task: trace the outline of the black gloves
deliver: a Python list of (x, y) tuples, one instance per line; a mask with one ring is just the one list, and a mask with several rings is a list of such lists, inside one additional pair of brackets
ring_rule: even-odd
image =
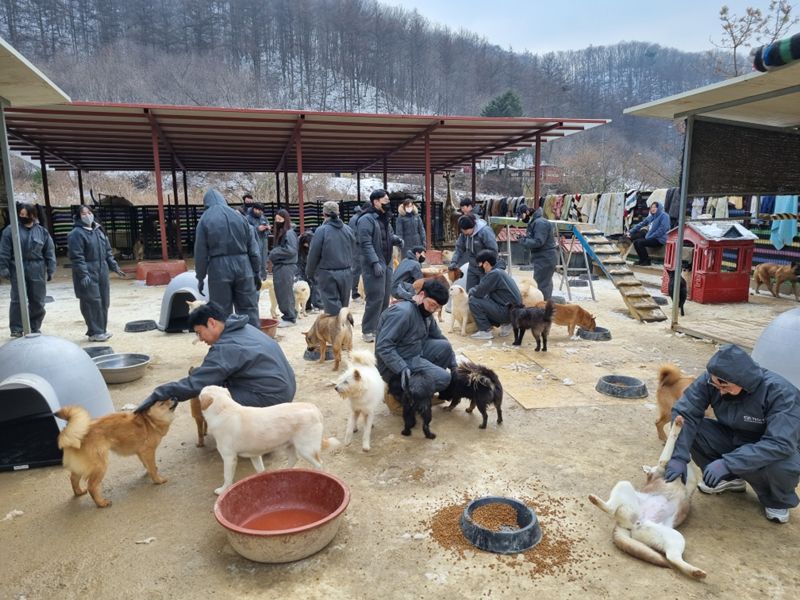
[(713, 488), (723, 481), (726, 476), (730, 475), (730, 471), (725, 464), (723, 459), (717, 459), (707, 465), (703, 472), (703, 480), (706, 485)]
[(384, 272), (384, 267), (378, 262), (376, 262), (372, 264), (372, 269), (374, 277), (378, 278), (379, 277), (383, 276)]
[(115, 273), (122, 278), (123, 278), (127, 279), (127, 275), (122, 269), (119, 269), (115, 270)]
[(262, 282), (260, 277), (257, 273), (254, 277), (254, 279), (255, 287), (257, 292), (260, 291)]
[(401, 386), (404, 392), (407, 392), (410, 382), (411, 374), (411, 370), (408, 368), (404, 368), (400, 375), (401, 379)]
[(91, 278), (87, 275), (80, 280), (80, 285), (84, 288), (88, 288), (91, 284)]
[(687, 463), (679, 459), (673, 458), (668, 461), (665, 471), (664, 478), (665, 482), (670, 482), (680, 477), (683, 483), (686, 484), (687, 472)]
[(139, 414), (146, 411), (154, 405), (157, 400), (153, 395), (151, 395), (141, 403), (134, 411), (135, 414)]
[(49, 283), (52, 279), (52, 274), (47, 274), (47, 279), (46, 279)]
[(202, 295), (203, 295), (204, 285), (204, 280), (198, 280), (198, 285), (197, 285), (199, 293)]

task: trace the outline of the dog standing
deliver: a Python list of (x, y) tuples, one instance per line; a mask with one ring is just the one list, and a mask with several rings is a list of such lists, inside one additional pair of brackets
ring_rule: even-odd
[[(198, 440), (195, 447), (204, 447), (204, 438), (207, 434), (207, 424), (203, 415), (198, 396), (190, 399), (190, 405), (191, 415), (196, 424)], [(195, 367), (190, 367), (188, 372), (189, 376), (193, 374)]]
[[(681, 316), (685, 316), (684, 309), (684, 305), (687, 299), (688, 294), (686, 282), (682, 275), (679, 275), (680, 279), (679, 301), (679, 305)], [(675, 282), (675, 269), (671, 270), (668, 270), (669, 282), (668, 290), (671, 298)]]
[(456, 322), (460, 322), (461, 335), (466, 336), (467, 334), (477, 330), (477, 325), (469, 308), (469, 297), (465, 289), (459, 285), (454, 284), (450, 288), (450, 293), (452, 312), (452, 318), (451, 322), (450, 333), (454, 331)]
[(532, 334), (536, 340), (536, 346), (535, 351), (547, 352), (547, 340), (552, 323), (554, 308), (554, 304), (552, 300), (548, 300), (543, 308), (528, 308), (521, 306), (509, 305), (509, 310), (511, 323), (514, 333), (514, 340), (513, 345), (517, 346), (521, 345), (526, 329), (530, 329)]
[(297, 313), (302, 317), (307, 317), (306, 306), (311, 294), (311, 290), (309, 284), (303, 280), (298, 280), (293, 285), (293, 291)]
[[(800, 263), (796, 262), (786, 265), (780, 265), (772, 263), (763, 263), (757, 266), (754, 271), (753, 277), (755, 285), (755, 293), (758, 294), (762, 284), (764, 284), (774, 297), (778, 298), (780, 287), (784, 282), (791, 282), (792, 290), (795, 297), (796, 301), (800, 301), (798, 294), (798, 272), (800, 272)], [(771, 279), (775, 279), (775, 285), (773, 289)]]
[(270, 302), (270, 312), (273, 319), (278, 319), (278, 303), (273, 284), (273, 280), (269, 279), (262, 280), (261, 291), (268, 291)]
[(343, 398), (349, 400), (351, 412), (348, 417), (344, 439), (344, 445), (349, 446), (352, 441), (353, 433), (357, 432), (359, 424), (363, 427), (362, 450), (366, 452), (370, 450), (371, 432), (376, 411), (384, 398), (385, 384), (376, 367), (376, 362), (374, 353), (366, 351), (356, 351), (351, 354), (349, 367), (339, 378), (335, 385), (336, 392)]
[(264, 407), (241, 406), (233, 399), (227, 389), (217, 386), (206, 386), (199, 395), (200, 403), (210, 433), (214, 436), (224, 464), (224, 483), (214, 491), (219, 495), (232, 485), (239, 456), (250, 458), (256, 472), (264, 471), (262, 455), (286, 445), (289, 449), (288, 469), (296, 464), (298, 455), (318, 469), (322, 469), (321, 452), (323, 448), (339, 446), (339, 442), (334, 438), (323, 439), (323, 417), (318, 407), (312, 403), (293, 402)]
[(145, 250), (144, 245), (140, 239), (137, 239), (133, 246), (133, 251), (134, 259), (138, 262), (143, 261), (144, 259)]
[[(559, 304), (555, 305), (552, 319), (554, 324), (568, 327), (568, 335), (572, 338), (575, 334), (575, 329), (578, 325), (583, 329), (589, 331), (594, 331), (596, 327), (596, 320), (594, 316), (577, 304)], [(547, 304), (543, 301), (533, 305), (538, 308), (545, 308)]]
[(592, 493), (589, 497), (590, 501), (617, 521), (613, 533), (614, 544), (623, 551), (637, 558), (662, 567), (672, 566), (688, 576), (698, 579), (706, 578), (706, 573), (682, 559), (686, 541), (676, 529), (689, 515), (691, 498), (697, 485), (698, 468), (690, 462), (685, 485), (680, 478), (669, 483), (664, 480), (665, 468), (672, 455), (677, 438), (683, 425), (683, 418), (679, 416), (674, 421), (657, 466), (653, 467), (642, 467), (646, 475), (646, 483), (637, 491), (629, 481), (620, 481), (613, 487), (608, 501), (604, 501)]
[(332, 346), (334, 358), (333, 371), (338, 370), (341, 362), (342, 350), (352, 351), (352, 336), (354, 321), (348, 307), (342, 307), (338, 316), (320, 314), (310, 329), (302, 334), (306, 337), (307, 350), (311, 351), (319, 350), (320, 355), (319, 362), (321, 363), (325, 361), (328, 346)]
[[(430, 430), (430, 424), (432, 417), (431, 401), (435, 392), (434, 380), (422, 372), (411, 376), (406, 390), (399, 389), (399, 393), (393, 395), (402, 397), (404, 428), (400, 433), (405, 436), (411, 436), (411, 430), (416, 424), (416, 415), (419, 414), (423, 421), (422, 428), (426, 439), (435, 439), (437, 435)], [(390, 385), (390, 392), (394, 387)]]
[[(155, 457), (156, 448), (170, 427), (177, 402), (167, 400), (157, 402), (146, 411), (139, 413), (113, 413), (92, 421), (88, 411), (79, 406), (66, 406), (54, 414), (68, 423), (58, 436), (58, 447), (63, 449), (63, 467), (70, 471), (70, 482), (75, 496), (82, 496), (88, 491), (98, 508), (110, 506), (111, 501), (103, 497), (101, 484), (107, 470), (109, 449), (122, 456), (137, 455), (155, 484), (161, 484), (168, 481), (158, 473)], [(87, 489), (81, 488), (80, 482), (86, 479)]]
[(462, 398), (469, 398), (470, 404), (466, 411), (471, 414), (476, 405), (482, 417), (482, 423), (478, 428), (486, 429), (488, 420), (487, 405), (494, 405), (497, 413), (497, 425), (502, 424), (503, 420), (501, 407), (503, 396), (503, 387), (494, 371), (484, 366), (465, 361), (461, 363), (456, 371), (451, 374), (453, 379), (450, 386), (439, 394), (439, 399), (452, 401), (444, 410), (452, 411)]

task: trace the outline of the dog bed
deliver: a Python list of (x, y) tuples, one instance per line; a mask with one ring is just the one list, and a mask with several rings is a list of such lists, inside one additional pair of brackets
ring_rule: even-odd
[(646, 386), (641, 380), (632, 377), (617, 375), (607, 375), (600, 378), (595, 388), (598, 392), (618, 398), (627, 398), (631, 399), (647, 397), (648, 394)]

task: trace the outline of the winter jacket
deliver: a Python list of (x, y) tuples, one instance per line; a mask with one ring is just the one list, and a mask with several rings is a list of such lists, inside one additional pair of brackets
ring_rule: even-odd
[(353, 262), (353, 249), (355, 236), (349, 226), (345, 225), (338, 217), (331, 217), (315, 230), (308, 253), (306, 268), (306, 275), (311, 278), (315, 276), (317, 269), (326, 270), (332, 270), (351, 269)]
[(356, 220), (356, 236), (360, 250), (362, 263), (368, 266), (377, 262), (383, 265), (387, 265), (391, 263), (392, 245), (402, 244), (402, 240), (395, 235), (389, 217), (387, 213), (379, 213), (372, 205), (363, 210)]
[[(99, 295), (98, 288), (102, 281), (108, 279), (109, 271), (120, 272), (119, 267), (113, 256), (113, 251), (106, 235), (97, 222), (93, 222), (91, 228), (87, 229), (79, 219), (74, 224), (73, 229), (68, 236), (68, 251), (71, 264), (74, 290), (77, 298), (94, 298)], [(91, 280), (89, 285), (85, 286), (82, 282), (87, 276)]]
[(410, 300), (414, 294), (411, 285), (415, 281), (424, 277), (418, 260), (414, 252), (409, 250), (406, 255), (406, 258), (400, 262), (394, 274), (392, 282), (391, 295), (398, 299)]
[(664, 210), (660, 203), (657, 203), (657, 212), (654, 214), (650, 214), (640, 222), (631, 228), (629, 233), (634, 233), (645, 226), (650, 225), (648, 230), (645, 235), (645, 239), (655, 239), (661, 244), (666, 244), (667, 234), (670, 229), (670, 217)]
[(488, 249), (498, 252), (498, 248), (496, 238), (493, 231), (483, 219), (477, 219), (472, 235), (466, 236), (461, 232), (456, 242), (454, 254), (450, 264), (452, 268), (460, 267), (465, 262), (469, 263), (470, 268), (474, 269), (478, 269), (475, 257), (481, 250)]
[(526, 232), (526, 236), (520, 240), (521, 244), (530, 250), (532, 254), (542, 253), (547, 254), (556, 250), (556, 244), (553, 230), (553, 226), (550, 221), (545, 218), (541, 207), (535, 210), (527, 227)]
[[(673, 418), (678, 415), (684, 416), (684, 425), (676, 444), (673, 457), (688, 462), (692, 445), (705, 410), (709, 405), (713, 408), (717, 421), (732, 431), (735, 449), (721, 456), (726, 466), (734, 474), (753, 472), (772, 463), (796, 454), (800, 451), (800, 390), (778, 374), (760, 367), (745, 351), (734, 345), (725, 345), (709, 361), (706, 373), (698, 377), (685, 391), (673, 408)], [(710, 374), (744, 388), (738, 395), (723, 394), (710, 383)]]
[[(54, 244), (49, 232), (39, 224), (35, 223), (29, 228), (21, 224), (18, 229), (24, 267), (27, 277), (44, 278), (45, 274), (50, 278), (56, 271), (56, 261)], [(10, 227), (6, 227), (3, 231), (0, 240), (0, 276), (9, 277), (11, 273), (15, 271), (12, 231)]]
[(404, 301), (391, 305), (381, 315), (377, 331), (375, 351), (378, 369), (383, 374), (387, 372), (399, 374), (406, 368), (414, 368), (416, 359), (421, 357), (423, 350), (423, 342), (428, 339), (446, 339), (441, 332), (433, 315), (423, 316), (415, 302), (411, 301)]
[(298, 263), (298, 237), (293, 228), (288, 230), (281, 239), (269, 253), (269, 259), (273, 266), (296, 264)]
[(478, 284), (470, 290), (470, 297), (481, 298), (487, 297), (495, 303), (501, 306), (507, 306), (508, 304), (521, 305), (522, 301), (521, 295), (518, 286), (511, 276), (505, 270), (500, 269), (495, 266), (492, 270), (485, 274)]
[(399, 216), (396, 220), (396, 232), (398, 236), (403, 239), (403, 247), (407, 252), (416, 246), (426, 246), (426, 235), (424, 226), (421, 218), (418, 213), (416, 206), (412, 205), (412, 209)]

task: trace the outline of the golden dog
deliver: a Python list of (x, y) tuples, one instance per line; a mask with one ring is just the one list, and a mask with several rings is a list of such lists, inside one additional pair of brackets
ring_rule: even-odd
[[(670, 422), (672, 409), (687, 387), (696, 380), (694, 376), (684, 376), (678, 367), (672, 364), (664, 364), (659, 369), (657, 396), (658, 416), (655, 424), (659, 439), (664, 441), (668, 438), (664, 431), (664, 426)], [(704, 415), (709, 418), (716, 418), (712, 408), (708, 407)]]
[(464, 336), (472, 332), (477, 331), (477, 325), (472, 315), (468, 304), (469, 298), (465, 289), (459, 285), (454, 284), (450, 288), (450, 292), (452, 315), (450, 334), (454, 331), (456, 322), (460, 322), (460, 327), (461, 335)]
[[(67, 425), (58, 437), (58, 445), (63, 451), (63, 466), (70, 471), (70, 481), (75, 496), (85, 495), (88, 491), (98, 508), (110, 506), (111, 501), (103, 497), (101, 484), (107, 470), (109, 449), (122, 456), (137, 455), (155, 484), (161, 484), (168, 481), (159, 475), (156, 464), (155, 451), (161, 440), (167, 432), (174, 417), (174, 409), (177, 404), (167, 400), (158, 402), (142, 413), (113, 413), (92, 421), (88, 412), (80, 406), (67, 406), (57, 412), (56, 416), (67, 421)], [(87, 489), (80, 488), (83, 478), (87, 483)]]
[[(762, 263), (755, 268), (753, 275), (755, 286), (755, 293), (758, 294), (762, 284), (764, 284), (774, 297), (778, 298), (781, 285), (785, 282), (790, 282), (796, 301), (800, 301), (797, 288), (798, 280), (798, 271), (800, 271), (800, 263), (793, 262), (789, 265), (780, 265), (772, 263)], [(773, 289), (771, 279), (775, 279), (775, 285)]]
[(262, 282), (261, 287), (261, 291), (268, 291), (269, 295), (270, 303), (270, 312), (273, 319), (278, 319), (278, 304), (273, 285), (273, 280), (267, 279)]
[[(567, 327), (569, 336), (574, 336), (576, 325), (587, 331), (594, 331), (596, 324), (595, 317), (580, 306), (575, 304), (554, 304), (555, 309), (553, 319), (553, 323)], [(540, 302), (534, 306), (538, 308), (545, 308), (546, 302)]]
[(320, 314), (317, 318), (309, 331), (303, 333), (306, 339), (307, 349), (311, 351), (319, 349), (320, 355), (319, 363), (324, 363), (328, 346), (332, 346), (334, 358), (333, 371), (338, 370), (341, 362), (342, 350), (352, 351), (352, 335), (354, 324), (352, 315), (347, 307), (342, 307), (338, 316)]

